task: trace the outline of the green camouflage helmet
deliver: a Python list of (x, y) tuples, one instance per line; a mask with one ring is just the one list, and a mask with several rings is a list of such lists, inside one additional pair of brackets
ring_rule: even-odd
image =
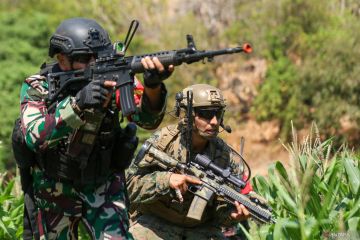
[(184, 97), (181, 103), (182, 106), (187, 107), (187, 98), (186, 98), (188, 90), (192, 90), (193, 94), (193, 106), (194, 108), (199, 107), (219, 107), (224, 108), (226, 105), (225, 100), (222, 93), (220, 89), (217, 88), (207, 84), (196, 84), (186, 88), (182, 91), (183, 97)]

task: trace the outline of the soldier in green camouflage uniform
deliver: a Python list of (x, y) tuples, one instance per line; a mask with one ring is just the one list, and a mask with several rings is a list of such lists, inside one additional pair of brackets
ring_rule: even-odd
[[(97, 52), (111, 46), (111, 42), (106, 31), (94, 20), (82, 18), (73, 18), (62, 22), (50, 40), (50, 46), (49, 53), (50, 57), (56, 56), (57, 62), (44, 68), (41, 73), (27, 78), (21, 88), (21, 127), (27, 146), (36, 153), (36, 163), (32, 169), (34, 192), (37, 210), (34, 214), (36, 219), (40, 239), (77, 239), (79, 222), (82, 221), (92, 239), (133, 239), (128, 230), (129, 225), (124, 171), (127, 159), (123, 152), (126, 141), (132, 141), (135, 149), (138, 142), (134, 132), (129, 138), (123, 138), (119, 117), (120, 111), (112, 100), (117, 95), (112, 93), (115, 83), (107, 80), (100, 81), (95, 79), (74, 93), (57, 100), (56, 105), (48, 106), (46, 101), (48, 97), (48, 83), (46, 79), (47, 74), (57, 72), (83, 69), (91, 62), (95, 60)], [(147, 57), (141, 60), (144, 68), (149, 70), (144, 78), (145, 87), (135, 78), (134, 97), (138, 106), (138, 111), (128, 119), (146, 129), (156, 128), (160, 123), (164, 114), (166, 102), (166, 90), (162, 81), (169, 76), (173, 70), (173, 65), (166, 70), (158, 59)], [(86, 146), (84, 151), (89, 153), (88, 158), (80, 161), (77, 156), (70, 155), (71, 149), (83, 145), (77, 145), (80, 140), (75, 138), (76, 133), (84, 131), (85, 127), (89, 125), (86, 113), (94, 113), (94, 108), (102, 118), (98, 132), (91, 132), (96, 134), (94, 142)]]
[[(235, 208), (220, 199), (216, 199), (208, 204), (200, 221), (193, 220), (186, 217), (188, 211), (194, 195), (187, 191), (189, 184), (200, 184), (199, 180), (185, 175), (164, 171), (158, 166), (150, 164), (152, 156), (147, 153), (138, 164), (130, 167), (127, 177), (128, 190), (131, 203), (130, 211), (132, 220), (130, 231), (136, 239), (226, 239), (222, 233), (221, 226), (231, 226), (235, 223), (245, 220), (249, 217), (249, 211), (242, 205), (237, 203)], [(241, 161), (229, 146), (223, 140), (218, 137), (219, 127), (223, 120), (225, 104), (221, 91), (214, 87), (204, 84), (197, 84), (183, 90), (183, 97), (190, 88), (193, 93), (194, 121), (192, 135), (192, 145), (193, 157), (198, 153), (205, 154), (217, 165), (223, 168), (230, 168), (232, 173), (242, 176), (243, 172), (243, 165), (237, 164)], [(178, 124), (165, 127), (155, 133), (148, 141), (155, 147), (182, 163), (186, 163), (186, 125), (182, 118)], [(252, 188), (247, 184), (242, 193), (247, 193)], [(186, 106), (186, 98), (182, 103)]]

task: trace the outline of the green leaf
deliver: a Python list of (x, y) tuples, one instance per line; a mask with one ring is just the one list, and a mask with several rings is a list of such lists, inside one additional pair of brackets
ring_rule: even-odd
[(358, 198), (356, 202), (355, 202), (353, 206), (350, 210), (351, 211), (346, 212), (344, 215), (345, 219), (352, 218), (353, 216), (357, 216), (360, 215), (360, 198)]
[(311, 216), (307, 218), (305, 222), (305, 227), (304, 231), (306, 236), (306, 238), (310, 239), (314, 239), (315, 236), (319, 234), (318, 223), (317, 219), (315, 217)]
[(9, 232), (7, 224), (6, 225), (2, 219), (0, 219), (0, 228), (5, 234), (6, 235), (10, 235), (10, 232)]
[(5, 190), (4, 189), (3, 193), (5, 196), (10, 196), (11, 194), (11, 192), (14, 186), (15, 181), (13, 180), (11, 180), (11, 181), (7, 183)]
[(273, 198), (271, 194), (271, 190), (268, 184), (268, 181), (262, 176), (255, 176), (252, 180), (253, 187), (255, 192), (259, 193), (262, 196), (269, 201), (273, 202)]
[(344, 162), (344, 166), (346, 171), (352, 192), (355, 196), (358, 193), (360, 184), (360, 173), (359, 169), (355, 166), (354, 161), (354, 160), (350, 158), (346, 158)]
[(300, 227), (298, 223), (289, 219), (283, 218), (285, 219), (278, 219), (274, 229), (274, 239), (301, 239)]
[(271, 165), (269, 168), (269, 177), (274, 187), (276, 188), (278, 196), (283, 203), (285, 203), (289, 210), (294, 214), (297, 212), (297, 208), (296, 204), (287, 191), (281, 184), (274, 172), (275, 166), (276, 165)]
[(348, 229), (350, 232), (354, 232), (355, 233), (359, 231), (360, 229), (360, 217), (353, 217), (348, 220)]
[(247, 238), (247, 239), (252, 240), (254, 239), (247, 230), (242, 224), (238, 224), (238, 225)]

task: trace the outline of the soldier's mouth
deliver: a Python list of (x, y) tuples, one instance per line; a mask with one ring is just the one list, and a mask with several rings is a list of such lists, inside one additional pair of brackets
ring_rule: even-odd
[(206, 130), (206, 133), (211, 134), (215, 134), (216, 132), (216, 130), (214, 129), (210, 130)]

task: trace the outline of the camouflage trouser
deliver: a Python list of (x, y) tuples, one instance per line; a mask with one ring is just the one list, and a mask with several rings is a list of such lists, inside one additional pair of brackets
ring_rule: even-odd
[(209, 226), (202, 226), (191, 228), (180, 227), (173, 224), (157, 217), (148, 215), (142, 215), (135, 220), (131, 225), (129, 230), (132, 234), (135, 239), (140, 240), (158, 240), (162, 239), (169, 240), (169, 239), (174, 240), (203, 240), (214, 239), (218, 240), (227, 239), (222, 233), (220, 228), (217, 228)]
[(68, 184), (62, 183), (46, 177), (40, 170), (35, 169), (33, 174), (34, 178), (34, 190), (37, 208), (38, 208), (37, 218), (37, 222), (39, 229), (40, 239), (77, 239), (79, 222), (82, 221), (85, 227), (92, 239), (133, 239), (131, 234), (128, 231), (129, 224), (128, 215), (128, 211), (125, 204), (125, 180), (122, 174), (114, 174), (102, 185), (96, 188), (85, 188), (78, 191)]

